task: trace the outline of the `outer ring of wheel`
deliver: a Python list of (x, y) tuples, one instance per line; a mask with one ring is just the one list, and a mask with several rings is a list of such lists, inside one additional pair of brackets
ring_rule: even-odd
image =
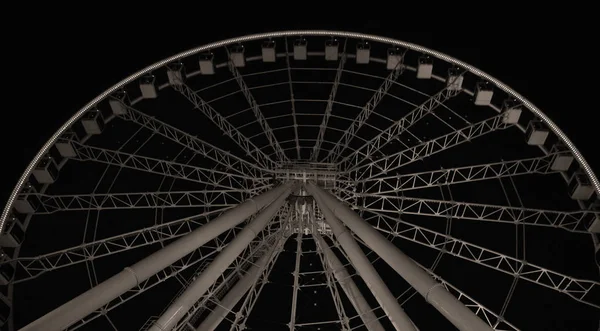
[(600, 182), (585, 159), (575, 146), (559, 127), (538, 108), (528, 100), (494, 77), (466, 63), (440, 52), (436, 51), (411, 43), (390, 38), (360, 33), (339, 31), (321, 30), (297, 30), (293, 31), (284, 31), (254, 34), (245, 36), (232, 38), (211, 43), (188, 50), (157, 62), (127, 77), (105, 91), (89, 102), (61, 126), (42, 147), (30, 163), (18, 181), (9, 198), (0, 218), (0, 234), (4, 229), (5, 223), (10, 213), (12, 206), (23, 186), (28, 179), (32, 171), (43, 156), (47, 153), (64, 131), (70, 127), (90, 109), (116, 91), (147, 73), (180, 59), (216, 48), (238, 43), (262, 39), (293, 36), (334, 36), (345, 37), (390, 44), (399, 46), (438, 58), (447, 62), (463, 68), (475, 75), (492, 83), (498, 88), (521, 102), (526, 107), (547, 125), (550, 129), (569, 149), (594, 186), (596, 193), (600, 195)]

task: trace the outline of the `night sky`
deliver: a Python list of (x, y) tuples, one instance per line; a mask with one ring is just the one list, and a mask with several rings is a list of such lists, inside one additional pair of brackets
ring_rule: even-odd
[[(382, 23), (373, 20), (349, 24), (289, 24), (285, 25), (252, 23), (217, 28), (213, 25), (199, 23), (185, 29), (165, 24), (152, 26), (149, 33), (140, 26), (131, 25), (120, 30), (111, 27), (108, 32), (90, 28), (93, 24), (64, 20), (65, 26), (59, 27), (55, 24), (19, 40), (15, 60), (9, 64), (20, 73), (9, 78), (16, 88), (10, 97), (15, 102), (5, 103), (2, 135), (5, 141), (5, 159), (1, 181), (0, 200), (5, 201), (23, 170), (50, 135), (77, 110), (91, 99), (126, 76), (161, 59), (187, 49), (210, 42), (245, 34), (289, 29), (312, 28), (353, 31), (385, 36), (416, 43), (448, 54), (477, 67), (499, 79), (530, 100), (560, 126), (587, 159), (593, 169), (599, 169), (597, 123), (593, 98), (597, 92), (587, 67), (591, 65), (584, 49), (579, 48), (576, 38), (565, 38), (558, 47), (556, 41), (557, 30), (532, 27), (508, 38), (505, 33), (470, 28), (460, 33), (448, 33), (443, 29), (430, 29), (434, 32), (423, 32), (426, 26), (405, 31), (390, 22)], [(558, 253), (558, 258), (573, 261), (579, 258)], [(572, 330), (594, 330), (573, 325)], [(568, 330), (564, 327), (554, 326), (556, 330)], [(553, 327), (545, 324), (543, 330), (549, 330)], [(105, 18), (102, 25), (111, 21)], [(44, 43), (45, 47), (33, 46)]]

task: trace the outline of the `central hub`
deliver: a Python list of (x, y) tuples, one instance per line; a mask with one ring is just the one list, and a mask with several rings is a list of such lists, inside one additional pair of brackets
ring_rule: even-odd
[(333, 189), (337, 187), (336, 184), (338, 172), (335, 164), (329, 163), (303, 162), (294, 162), (290, 163), (286, 163), (281, 165), (279, 169), (275, 170), (275, 178), (281, 180), (297, 180), (305, 183), (308, 181), (313, 181), (319, 186), (325, 189)]

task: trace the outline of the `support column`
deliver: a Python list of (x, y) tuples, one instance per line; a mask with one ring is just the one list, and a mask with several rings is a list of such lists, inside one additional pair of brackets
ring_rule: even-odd
[(171, 305), (154, 324), (148, 331), (171, 331), (176, 325), (187, 313), (194, 303), (200, 299), (205, 294), (208, 289), (228, 267), (242, 252), (255, 237), (265, 228), (267, 224), (275, 215), (291, 192), (292, 188), (287, 187), (287, 190), (268, 206), (230, 242), (218, 255), (213, 261), (188, 287)]
[(301, 213), (296, 208), (294, 211), (297, 223), (298, 231), (296, 239), (297, 243), (295, 262), (294, 276), (294, 280), (290, 321), (288, 325), (290, 331), (294, 331), (295, 329), (297, 306), (297, 302), (298, 292), (300, 289), (299, 283), (300, 273), (300, 265), (302, 253), (303, 229), (303, 217)]
[(225, 296), (204, 321), (198, 326), (197, 331), (212, 331), (217, 328), (222, 321), (231, 311), (245, 294), (245, 293), (249, 291), (259, 274), (277, 255), (275, 249), (280, 248), (279, 245), (274, 245), (271, 249), (267, 250), (259, 260), (248, 269), (246, 273), (228, 292)]
[(24, 327), (20, 331), (58, 331), (64, 329), (98, 309), (185, 256), (224, 232), (239, 224), (244, 220), (258, 211), (281, 195), (289, 191), (294, 183), (288, 182), (249, 200), (226, 212), (219, 217), (175, 241), (131, 266), (126, 268), (121, 272), (94, 287)]
[(308, 191), (325, 205), (334, 215), (338, 217), (355, 233), (377, 254), (424, 297), (427, 302), (431, 304), (441, 313), (456, 327), (462, 331), (492, 331), (491, 327), (479, 318), (426, 272), (388, 240), (347, 206), (338, 200), (331, 194), (312, 183), (308, 183), (306, 187)]
[(319, 233), (313, 232), (314, 239), (320, 249), (323, 253), (325, 261), (333, 272), (335, 278), (341, 287), (363, 322), (369, 331), (385, 331), (378, 319), (346, 269)]
[(361, 276), (392, 323), (395, 329), (399, 331), (416, 331), (414, 325), (410, 319), (402, 309), (400, 305), (385, 284), (349, 231), (326, 205), (320, 195), (314, 194), (315, 190), (307, 186), (324, 215), (325, 221), (329, 224), (334, 236), (347, 254), (353, 266)]

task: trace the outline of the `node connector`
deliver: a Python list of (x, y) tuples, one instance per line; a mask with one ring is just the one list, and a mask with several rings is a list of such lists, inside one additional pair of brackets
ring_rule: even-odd
[(69, 158), (76, 157), (76, 151), (73, 145), (73, 141), (79, 141), (77, 134), (73, 131), (68, 130), (61, 135), (57, 140), (55, 146), (61, 156), (65, 158)]
[(143, 98), (148, 99), (158, 98), (157, 97), (157, 90), (155, 86), (155, 76), (150, 74), (149, 74), (142, 77), (139, 84), (141, 93)]
[(29, 183), (26, 183), (15, 201), (13, 206), (18, 213), (25, 214), (31, 214), (35, 212), (39, 206), (39, 201), (35, 197), (29, 195), (37, 193), (36, 189)]
[(339, 42), (336, 38), (332, 38), (330, 39), (325, 41), (325, 59), (328, 61), (336, 61), (338, 60), (339, 50)]
[(527, 131), (527, 142), (529, 145), (536, 146), (543, 145), (546, 141), (549, 135), (549, 131), (540, 120), (533, 120), (528, 124)]
[(518, 124), (522, 111), (519, 101), (518, 103), (515, 99), (506, 99), (503, 103), (502, 111), (503, 115), (503, 123), (508, 124)]
[(199, 56), (200, 73), (203, 75), (211, 75), (215, 74), (215, 67), (213, 62), (214, 58), (214, 54), (210, 53), (204, 53)]
[(551, 166), (551, 170), (556, 171), (568, 171), (569, 167), (573, 164), (574, 158), (570, 150), (561, 142), (559, 142), (552, 147), (550, 153), (555, 154), (553, 158)]
[(50, 184), (55, 182), (58, 177), (58, 173), (59, 173), (57, 164), (53, 158), (48, 155), (41, 159), (32, 172), (33, 176), (39, 184)]
[(583, 171), (576, 171), (572, 176), (569, 183), (569, 190), (571, 198), (577, 200), (589, 200), (594, 192), (594, 187), (589, 179)]
[(127, 113), (127, 107), (130, 103), (128, 95), (126, 91), (121, 90), (115, 93), (109, 97), (109, 105), (114, 115), (123, 115)]
[(179, 62), (174, 63), (170, 64), (167, 67), (167, 73), (169, 84), (174, 85), (179, 85), (183, 84), (184, 78), (185, 76), (184, 67), (183, 63)]
[(370, 48), (371, 48), (369, 43), (365, 41), (362, 41), (357, 44), (356, 51), (356, 63), (359, 64), (368, 64), (370, 60)]
[(92, 109), (86, 112), (81, 121), (81, 122), (87, 135), (94, 135), (101, 134), (105, 126), (105, 123), (101, 112), (97, 109)]
[(404, 52), (401, 48), (397, 47), (392, 47), (388, 49), (387, 54), (386, 66), (388, 70), (394, 70), (399, 68), (402, 64)]
[(238, 45), (231, 47), (229, 51), (230, 53), (230, 59), (234, 66), (237, 67), (245, 67), (246, 62), (245, 61), (245, 49), (243, 45)]
[(20, 246), (24, 239), (25, 234), (24, 227), (23, 223), (15, 216), (11, 215), (7, 220), (4, 231), (0, 236), (0, 246), (5, 247), (15, 248)]
[(474, 104), (478, 106), (490, 106), (492, 98), (494, 93), (492, 84), (486, 81), (479, 81), (476, 85)]
[(433, 69), (433, 60), (428, 56), (424, 55), (420, 57), (419, 57), (418, 61), (417, 72), (417, 78), (420, 79), (429, 79), (432, 77)]
[(446, 83), (447, 85), (447, 89), (457, 91), (462, 89), (462, 85), (464, 78), (460, 71), (460, 68), (455, 67), (449, 69)]
[(294, 61), (295, 60), (306, 60), (307, 58), (307, 40), (304, 38), (299, 38), (294, 41), (293, 48)]
[(267, 62), (271, 63), (276, 62), (276, 45), (275, 41), (271, 40), (268, 40), (263, 42), (262, 47), (262, 58), (263, 62), (267, 63)]

